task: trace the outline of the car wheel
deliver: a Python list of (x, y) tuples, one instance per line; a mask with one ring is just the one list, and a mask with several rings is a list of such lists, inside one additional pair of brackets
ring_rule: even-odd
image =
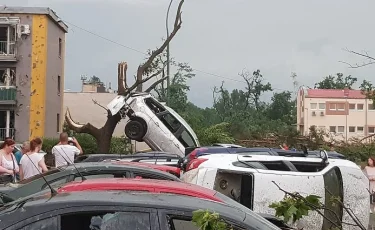
[(125, 127), (125, 134), (129, 139), (139, 141), (144, 141), (142, 140), (145, 134), (146, 134), (147, 126), (144, 121), (139, 119), (135, 119), (128, 122)]

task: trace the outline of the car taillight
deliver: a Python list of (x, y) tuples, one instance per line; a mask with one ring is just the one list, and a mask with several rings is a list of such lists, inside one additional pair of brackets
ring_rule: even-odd
[(190, 161), (196, 158), (197, 150), (195, 150), (189, 154), (189, 161)]
[(196, 158), (198, 159), (194, 159), (191, 161), (189, 163), (186, 170), (187, 171), (198, 168), (200, 164), (201, 165), (204, 162), (208, 160), (209, 159), (200, 158)]

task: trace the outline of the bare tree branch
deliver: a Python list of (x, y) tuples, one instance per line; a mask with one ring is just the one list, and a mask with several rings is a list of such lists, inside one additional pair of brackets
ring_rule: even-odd
[(69, 108), (67, 108), (65, 115), (65, 120), (69, 126), (70, 127), (76, 132), (81, 133), (85, 133), (93, 135), (95, 137), (99, 137), (99, 129), (89, 123), (83, 124), (78, 123), (72, 120)]
[(163, 81), (167, 79), (167, 77), (162, 77), (162, 78), (156, 81), (145, 90), (145, 92), (150, 92), (154, 89), (155, 89), (156, 86), (163, 82)]
[(142, 90), (142, 80), (145, 70), (150, 67), (155, 58), (162, 53), (177, 33), (181, 27), (182, 23), (182, 19), (181, 17), (182, 13), (181, 11), (184, 1), (185, 0), (181, 0), (178, 7), (177, 11), (173, 30), (170, 34), (165, 40), (163, 44), (157, 49), (153, 51), (147, 61), (143, 64), (139, 65), (137, 72), (137, 79), (135, 83), (129, 88), (137, 88), (137, 91), (141, 92)]
[(363, 51), (362, 53), (351, 50), (347, 49), (349, 48), (344, 48), (346, 49), (342, 49), (345, 51), (356, 55), (365, 58), (365, 61), (363, 63), (357, 64), (359, 63), (352, 64), (342, 61), (338, 61), (341, 63), (343, 63), (349, 66), (349, 68), (359, 68), (370, 65), (375, 64), (375, 57), (370, 56), (367, 51)]
[(100, 104), (97, 100), (93, 99), (92, 100), (95, 105), (97, 105), (102, 108), (106, 111), (108, 111), (108, 109), (104, 106)]
[(122, 62), (118, 64), (118, 93), (119, 95), (123, 95), (126, 94), (128, 86), (126, 81), (127, 81), (126, 77), (127, 67), (128, 67), (126, 62)]

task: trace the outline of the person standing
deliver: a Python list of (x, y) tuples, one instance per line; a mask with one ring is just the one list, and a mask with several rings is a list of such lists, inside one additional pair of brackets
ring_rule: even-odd
[(19, 167), (15, 158), (13, 154), (13, 152), (15, 145), (15, 141), (9, 138), (4, 140), (4, 141), (0, 147), (0, 184), (10, 183), (10, 182), (14, 181), (16, 175), (19, 171)]
[(83, 153), (82, 149), (80, 145), (76, 139), (74, 138), (70, 141), (72, 141), (74, 145), (70, 145), (69, 142), (69, 137), (67, 133), (63, 132), (64, 133), (61, 133), (59, 138), (60, 142), (52, 148), (52, 154), (54, 155), (55, 159), (55, 167), (59, 167), (74, 163), (74, 159), (76, 155), (79, 155)]
[(23, 155), (30, 151), (30, 142), (26, 141), (22, 144), (21, 149), (21, 150), (16, 152), (15, 155), (15, 157), (19, 166), (20, 162), (20, 161)]
[(374, 203), (375, 185), (375, 159), (374, 157), (370, 157), (368, 160), (367, 165), (364, 169), (364, 173), (365, 173), (369, 180), (370, 193), (372, 194), (371, 197), (371, 203), (370, 208), (371, 206), (370, 212), (373, 213), (374, 211), (375, 206)]
[(20, 179), (23, 180), (39, 174), (42, 172), (46, 172), (49, 170), (48, 169), (45, 163), (44, 156), (44, 155), (39, 153), (42, 147), (42, 141), (40, 138), (36, 138), (30, 141), (30, 151), (23, 155), (20, 161)]

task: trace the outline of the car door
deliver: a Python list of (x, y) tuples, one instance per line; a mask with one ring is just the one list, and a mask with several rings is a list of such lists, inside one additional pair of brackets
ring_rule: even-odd
[(116, 206), (91, 205), (89, 206), (78, 206), (55, 210), (47, 213), (37, 214), (31, 218), (23, 220), (22, 219), (16, 224), (5, 229), (6, 230), (87, 230), (85, 229), (99, 230), (160, 230), (156, 209), (149, 208)]
[[(160, 224), (160, 229), (163, 230), (200, 230), (200, 228), (195, 225), (191, 220), (192, 220), (192, 211), (186, 212), (188, 211), (184, 211), (165, 209), (163, 209), (158, 211), (158, 215)], [(226, 219), (225, 217), (222, 217), (226, 222), (231, 224), (233, 226), (233, 230), (255, 230), (255, 228), (252, 228), (248, 226), (246, 226), (242, 223), (241, 222), (235, 223)]]

